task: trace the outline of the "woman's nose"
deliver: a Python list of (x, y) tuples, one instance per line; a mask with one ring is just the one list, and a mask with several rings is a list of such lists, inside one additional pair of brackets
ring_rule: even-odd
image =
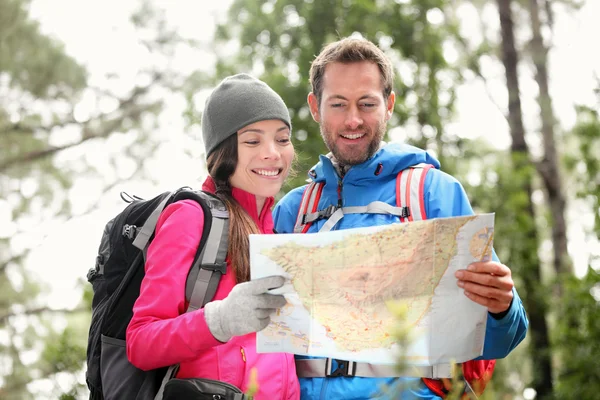
[(262, 146), (261, 153), (262, 157), (265, 159), (279, 159), (280, 157), (280, 152), (275, 141), (268, 141)]

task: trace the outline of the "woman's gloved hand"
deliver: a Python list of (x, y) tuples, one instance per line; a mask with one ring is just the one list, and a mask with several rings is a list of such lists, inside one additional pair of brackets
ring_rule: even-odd
[(265, 293), (270, 289), (282, 287), (286, 279), (281, 276), (271, 276), (242, 283), (236, 285), (225, 299), (210, 302), (205, 305), (204, 310), (205, 319), (210, 331), (216, 339), (222, 342), (226, 342), (233, 336), (239, 336), (264, 329), (269, 323), (271, 314), (286, 304), (285, 298), (281, 295), (274, 295)]

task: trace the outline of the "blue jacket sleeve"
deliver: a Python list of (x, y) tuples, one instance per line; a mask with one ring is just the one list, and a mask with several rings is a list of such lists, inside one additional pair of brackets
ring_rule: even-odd
[[(505, 357), (525, 338), (528, 326), (528, 319), (521, 300), (515, 288), (513, 288), (513, 300), (507, 313), (500, 320), (488, 313), (486, 334), (482, 359), (497, 359)], [(472, 215), (473, 211), (463, 187), (456, 179), (442, 171), (431, 169), (427, 175), (425, 185), (425, 203), (427, 218), (448, 217), (453, 216)], [(499, 261), (494, 250), (493, 255), (493, 261)]]

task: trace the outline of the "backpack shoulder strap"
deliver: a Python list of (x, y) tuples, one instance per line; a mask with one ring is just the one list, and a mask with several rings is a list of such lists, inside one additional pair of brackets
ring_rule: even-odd
[(136, 234), (133, 245), (142, 251), (145, 257), (148, 245), (154, 233), (160, 215), (167, 205), (177, 201), (188, 199), (196, 201), (202, 208), (204, 215), (204, 226), (200, 243), (186, 282), (186, 300), (189, 304), (188, 312), (202, 307), (214, 297), (221, 275), (226, 272), (226, 257), (228, 245), (229, 223), (229, 216), (227, 208), (220, 199), (209, 193), (201, 191), (193, 191), (185, 187), (172, 192), (166, 192), (162, 194), (158, 204)]
[(319, 182), (311, 181), (305, 188), (301, 200), (294, 229), (294, 233), (306, 233), (316, 218), (311, 218), (312, 214), (318, 213), (318, 206), (322, 191), (324, 186), (324, 182)]
[(324, 218), (329, 219), (319, 231), (329, 231), (346, 214), (383, 214), (396, 215), (400, 218), (401, 222), (421, 220), (426, 219), (424, 196), (424, 186), (426, 174), (433, 166), (424, 162), (410, 167), (399, 172), (396, 179), (396, 208), (380, 201), (375, 201), (365, 206), (339, 207), (331, 205), (319, 211), (318, 206), (324, 185), (324, 183), (311, 181), (304, 190), (300, 204), (294, 229), (294, 233), (306, 233), (313, 222)]
[(141, 228), (137, 233), (133, 242), (133, 245), (144, 252), (144, 258), (147, 246), (151, 238), (155, 231), (156, 225), (158, 221), (160, 215), (166, 206), (171, 200), (174, 194), (173, 192), (166, 192), (161, 195), (162, 198), (157, 206), (146, 220), (144, 224)]
[[(214, 297), (221, 277), (226, 271), (226, 262), (229, 234), (229, 213), (224, 203), (214, 195), (201, 191), (182, 190), (175, 195), (174, 201), (188, 199), (195, 200), (202, 207), (204, 214), (204, 224), (201, 241), (196, 255), (186, 281), (186, 299), (189, 305), (186, 312), (190, 312), (201, 308)], [(166, 383), (177, 375), (179, 364), (169, 367), (154, 398), (156, 400), (162, 400)]]
[(396, 202), (398, 207), (406, 207), (409, 211), (407, 217), (401, 217), (401, 222), (425, 220), (427, 218), (424, 197), (424, 185), (427, 172), (434, 166), (425, 163), (421, 163), (407, 168), (399, 172), (396, 179)]
[(186, 199), (196, 200), (202, 208), (204, 215), (204, 225), (202, 236), (194, 262), (188, 274), (186, 285), (186, 299), (189, 303), (187, 313), (201, 308), (214, 297), (221, 277), (226, 271), (226, 262), (229, 234), (229, 215), (226, 207), (221, 200), (212, 194), (201, 191), (185, 191), (175, 197), (175, 201)]
[[(487, 383), (491, 380), (495, 365), (496, 360), (472, 360), (456, 365), (460, 368), (456, 377), (464, 384), (463, 393), (461, 398), (476, 399), (483, 394)], [(444, 399), (452, 391), (453, 385), (453, 380), (446, 378), (437, 379), (421, 378), (425, 385), (434, 393)]]

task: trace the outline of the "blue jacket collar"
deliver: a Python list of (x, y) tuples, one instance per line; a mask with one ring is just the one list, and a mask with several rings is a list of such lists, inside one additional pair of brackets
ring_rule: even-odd
[[(439, 169), (440, 165), (439, 161), (426, 151), (407, 144), (395, 143), (391, 143), (387, 144), (383, 142), (379, 150), (373, 157), (358, 165), (353, 166), (346, 171), (344, 178), (350, 176), (354, 183), (359, 183), (362, 181), (369, 181), (391, 175), (396, 176), (400, 171), (405, 169), (410, 166), (422, 163), (428, 163)], [(313, 180), (317, 182), (325, 181), (329, 184), (337, 184), (337, 180), (340, 178), (339, 165), (331, 153), (329, 155), (320, 155), (320, 161), (308, 172), (309, 180)]]

